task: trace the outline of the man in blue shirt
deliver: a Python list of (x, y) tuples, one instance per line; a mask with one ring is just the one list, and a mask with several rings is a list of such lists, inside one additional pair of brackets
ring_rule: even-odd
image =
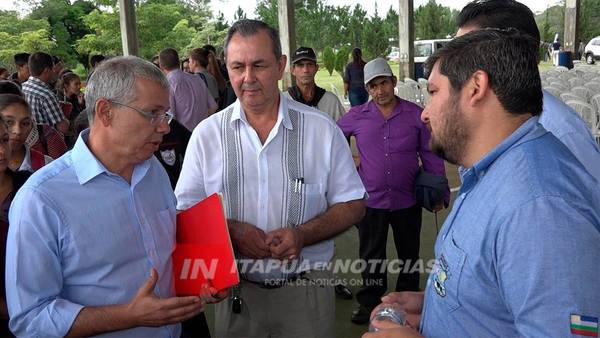
[(424, 293), (400, 293), (383, 297), (386, 303), (398, 303), (407, 313), (408, 327), (380, 321), (374, 323), (381, 331), (363, 337), (431, 337), (546, 336), (597, 335), (600, 298), (596, 288), (600, 283), (600, 272), (595, 269), (600, 252), (600, 190), (595, 180), (564, 145), (537, 122), (542, 108), (542, 91), (537, 65), (537, 41), (514, 30), (485, 29), (468, 33), (455, 39), (428, 59), (425, 68), (431, 71), (428, 88), (432, 98), (421, 116), (432, 132), (431, 149), (450, 162), (461, 165), (462, 188), (436, 241), (435, 250), (436, 262)]
[(72, 150), (38, 172), (28, 180), (14, 199), (9, 216), (10, 225), (7, 244), (6, 277), (7, 299), (11, 331), (17, 336), (61, 337), (66, 336), (89, 336), (107, 333), (113, 337), (180, 337), (180, 322), (202, 312), (201, 297), (174, 297), (171, 254), (175, 244), (175, 199), (167, 175), (153, 153), (158, 150), (163, 136), (169, 132), (169, 85), (161, 71), (153, 65), (137, 57), (118, 57), (105, 62), (97, 67), (87, 86), (86, 101), (93, 107), (89, 113), (94, 122), (89, 130), (83, 131)]
[[(584, 166), (591, 175), (600, 183), (600, 150), (588, 126), (578, 114), (570, 107), (550, 93), (543, 90), (543, 109), (538, 122), (561, 141)], [(513, 27), (535, 39), (539, 45), (540, 35), (534, 15), (528, 7), (523, 4), (513, 0), (490, 0), (486, 1), (473, 1), (463, 8), (457, 18), (458, 27), (457, 36), (462, 35), (474, 30), (488, 27), (502, 29)]]

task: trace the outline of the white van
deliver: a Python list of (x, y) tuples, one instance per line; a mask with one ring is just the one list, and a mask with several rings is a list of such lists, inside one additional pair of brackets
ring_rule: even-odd
[(414, 62), (424, 63), (426, 59), (430, 56), (436, 51), (445, 45), (451, 39), (435, 39), (431, 40), (420, 40), (414, 41)]
[(594, 64), (596, 59), (600, 59), (600, 36), (597, 36), (588, 42), (588, 43), (585, 47), (585, 51), (584, 53), (586, 61), (589, 64)]
[(441, 48), (452, 39), (433, 39), (431, 40), (420, 40), (414, 41), (414, 55), (415, 75), (415, 79), (423, 77), (423, 64), (427, 59), (430, 56), (436, 51)]

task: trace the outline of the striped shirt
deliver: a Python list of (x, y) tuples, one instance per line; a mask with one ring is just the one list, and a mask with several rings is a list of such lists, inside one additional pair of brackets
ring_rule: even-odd
[(49, 85), (37, 78), (30, 76), (28, 80), (22, 84), (22, 90), (30, 106), (35, 121), (40, 124), (44, 124), (55, 125), (65, 119), (57, 97), (51, 89)]
[[(199, 124), (192, 133), (176, 188), (177, 209), (184, 210), (215, 192), (222, 192), (227, 218), (251, 223), (266, 233), (283, 227), (300, 225), (323, 213), (331, 206), (335, 204), (364, 198), (365, 190), (356, 170), (347, 141), (333, 120), (326, 114), (281, 95), (277, 121), (264, 144), (248, 122), (239, 100), (221, 112), (210, 116)], [(243, 278), (257, 282), (282, 278), (285, 272), (277, 268), (277, 262), (268, 259), (255, 261), (238, 257)], [(291, 264), (301, 270), (329, 262), (333, 255), (333, 242), (331, 238), (303, 248), (298, 262)], [(252, 268), (267, 267), (256, 271)]]

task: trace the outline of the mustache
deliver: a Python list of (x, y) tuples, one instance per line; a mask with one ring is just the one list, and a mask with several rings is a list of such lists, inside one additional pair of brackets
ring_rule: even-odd
[(241, 89), (244, 90), (259, 90), (260, 88), (260, 86), (256, 84), (242, 84)]

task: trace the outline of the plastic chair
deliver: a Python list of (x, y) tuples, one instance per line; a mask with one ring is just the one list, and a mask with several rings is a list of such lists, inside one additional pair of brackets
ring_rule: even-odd
[(331, 86), (331, 90), (338, 98), (342, 104), (346, 109), (350, 106), (349, 100), (340, 95), (340, 94), (336, 86), (332, 83)]
[(554, 87), (550, 86), (546, 86), (542, 88), (554, 96), (558, 98), (560, 98), (560, 94), (563, 93), (558, 89)]
[(598, 122), (594, 121), (596, 115), (593, 106), (585, 102), (578, 100), (571, 100), (564, 102), (571, 107), (579, 114), (589, 127), (591, 131), (593, 130), (597, 123)]
[(566, 103), (566, 102), (571, 100), (578, 101), (586, 102), (587, 101), (586, 99), (581, 97), (574, 93), (570, 92), (563, 92), (565, 93), (560, 93), (559, 96), (562, 101)]
[(589, 89), (582, 86), (579, 86), (571, 88), (571, 92), (583, 98), (584, 98), (585, 101), (589, 101), (589, 100), (593, 95), (594, 93), (590, 90)]
[(590, 81), (598, 77), (598, 74), (596, 73), (588, 72), (584, 74), (582, 76), (583, 80)]
[(416, 83), (418, 82), (413, 79), (409, 77), (405, 77), (403, 81), (405, 84), (410, 83)]
[(600, 143), (600, 94), (595, 94), (590, 100), (592, 106), (594, 110), (592, 118), (592, 122), (595, 122), (592, 127), (592, 133), (597, 142)]
[(560, 74), (560, 78), (564, 80), (569, 81), (569, 80), (574, 78), (578, 78), (578, 77), (577, 73), (569, 71), (567, 72), (563, 72)]
[(600, 93), (595, 95), (590, 99), (590, 102), (592, 106), (596, 111), (596, 112), (600, 112)]
[(589, 82), (585, 84), (584, 87), (588, 89), (594, 93), (594, 95), (592, 95), (592, 97), (597, 94), (600, 94), (600, 82)]
[(428, 104), (430, 97), (429, 93), (427, 90), (427, 86), (420, 88), (421, 97), (422, 99), (421, 106), (424, 107)]
[(562, 92), (566, 92), (569, 91), (569, 86), (565, 84), (561, 81), (552, 81), (554, 82), (549, 82), (550, 86), (551, 86), (558, 89)]
[(568, 80), (569, 84), (571, 88), (582, 86), (584, 86), (586, 82), (587, 81), (581, 78), (576, 77)]

